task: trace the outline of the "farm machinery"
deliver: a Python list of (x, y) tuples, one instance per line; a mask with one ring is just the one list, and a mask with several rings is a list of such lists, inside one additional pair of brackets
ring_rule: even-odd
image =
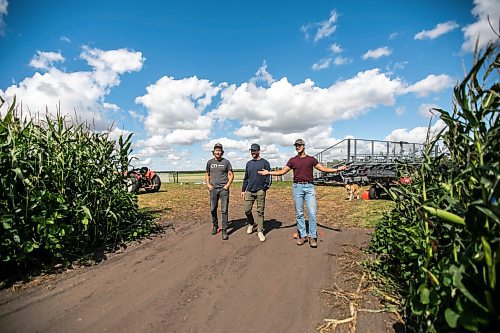
[[(336, 173), (325, 173), (315, 170), (314, 175), (314, 183), (320, 185), (343, 185), (355, 183), (359, 185), (371, 185), (369, 191), (369, 198), (379, 198), (385, 194), (384, 189), (401, 183), (406, 184), (411, 182), (411, 172), (422, 163), (425, 144), (404, 142), (357, 139), (345, 139), (315, 155), (318, 161), (324, 165), (335, 168), (341, 165), (347, 165), (349, 169)], [(399, 169), (403, 164), (408, 173), (403, 175)], [(432, 152), (437, 155), (437, 150)]]
[(146, 167), (142, 167), (139, 169), (133, 169), (127, 172), (127, 188), (128, 192), (132, 192), (137, 193), (142, 189), (149, 193), (156, 192), (160, 190), (161, 184), (160, 176), (150, 169)]

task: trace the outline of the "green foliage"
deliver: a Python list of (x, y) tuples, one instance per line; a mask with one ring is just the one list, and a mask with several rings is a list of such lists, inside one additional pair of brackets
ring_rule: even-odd
[[(15, 99), (0, 121), (0, 275), (6, 276), (57, 263), (64, 263), (91, 252), (97, 248), (114, 244), (149, 233), (152, 225), (151, 219), (143, 218), (138, 209), (136, 196), (125, 190), (123, 171), (127, 170), (131, 135), (124, 140), (121, 136), (117, 142), (109, 140), (107, 134), (91, 131), (82, 124), (69, 123), (63, 116), (47, 117), (41, 120), (19, 120)], [(6, 104), (0, 99), (0, 107)]]
[(417, 331), (430, 332), (461, 331), (493, 331), (500, 326), (500, 293), (498, 288), (500, 254), (499, 183), (500, 145), (499, 121), (500, 87), (498, 81), (500, 58), (494, 46), (490, 45), (483, 56), (479, 56), (467, 77), (454, 88), (454, 107), (452, 113), (440, 109), (436, 110), (448, 127), (428, 147), (428, 153), (441, 139), (446, 152), (432, 159), (428, 154), (420, 169), (412, 175), (412, 184), (392, 189), (390, 193), (396, 203), (395, 209), (385, 216), (376, 227), (370, 247), (371, 251), (380, 255), (375, 270), (399, 285), (401, 294), (406, 300), (407, 322)]

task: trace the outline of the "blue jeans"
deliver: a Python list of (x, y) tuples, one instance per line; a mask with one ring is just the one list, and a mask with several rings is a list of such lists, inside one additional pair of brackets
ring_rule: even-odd
[[(313, 238), (317, 238), (317, 226), (316, 221), (317, 205), (316, 200), (315, 189), (313, 184), (305, 184), (293, 183), (293, 196), (295, 209), (296, 219), (299, 235), (300, 237), (304, 237), (308, 236)], [(309, 221), (309, 232), (307, 233), (304, 216), (304, 200), (306, 205)]]

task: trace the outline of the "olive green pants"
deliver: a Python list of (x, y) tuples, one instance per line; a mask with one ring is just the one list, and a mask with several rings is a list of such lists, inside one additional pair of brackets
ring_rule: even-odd
[(265, 203), (266, 191), (260, 190), (256, 192), (252, 192), (246, 191), (245, 194), (245, 213), (247, 220), (250, 225), (254, 225), (255, 223), (252, 213), (253, 204), (256, 200), (257, 204), (257, 228), (258, 232), (263, 232), (264, 216)]

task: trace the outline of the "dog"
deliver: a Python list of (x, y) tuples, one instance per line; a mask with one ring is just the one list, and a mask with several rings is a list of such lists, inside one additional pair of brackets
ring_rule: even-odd
[(349, 201), (350, 201), (356, 197), (356, 199), (359, 199), (359, 185), (355, 183), (351, 183), (353, 184), (346, 184), (346, 189), (348, 193), (349, 197)]

